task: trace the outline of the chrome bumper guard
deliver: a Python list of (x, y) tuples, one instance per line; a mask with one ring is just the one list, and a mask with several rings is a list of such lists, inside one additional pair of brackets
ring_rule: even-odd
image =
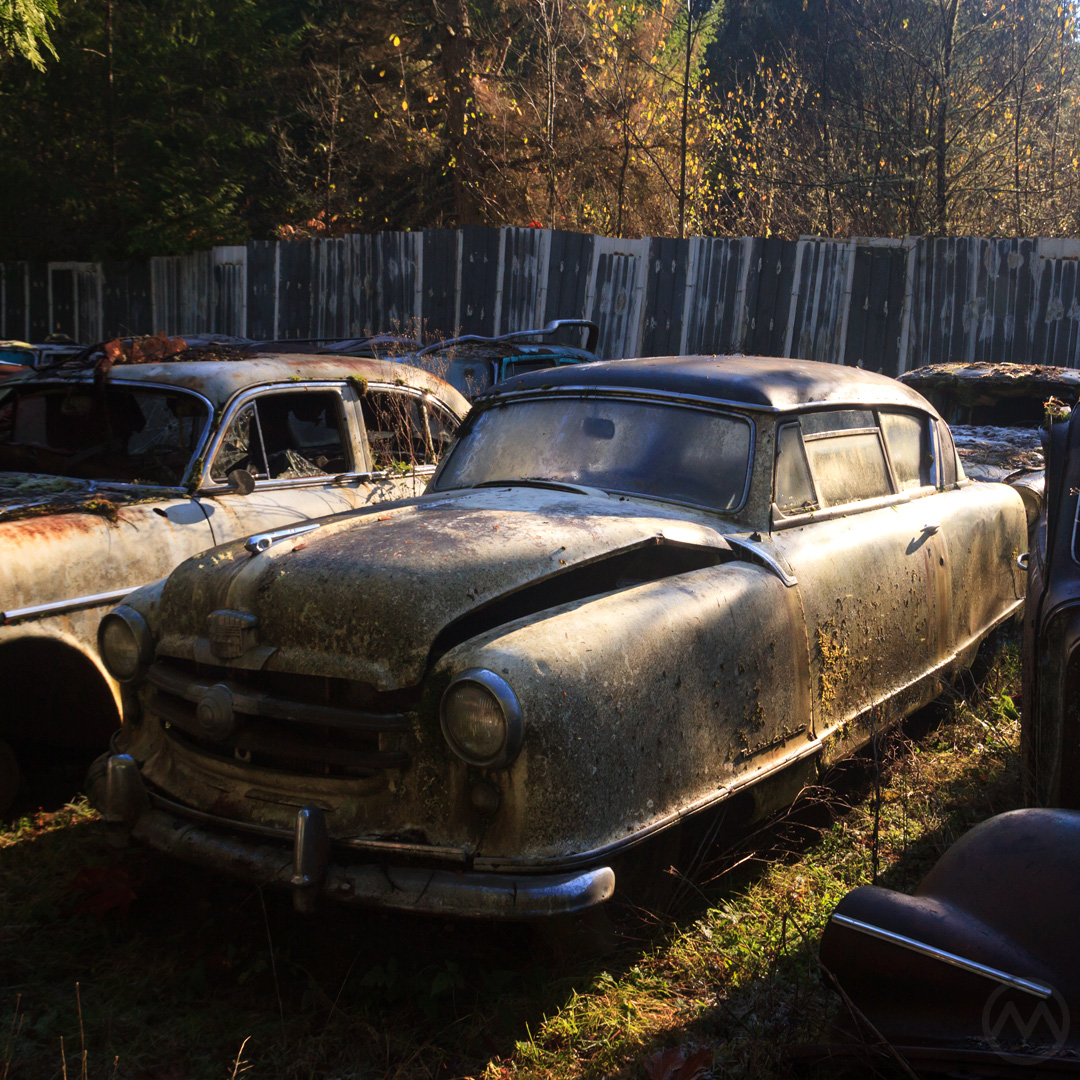
[(311, 805), (298, 810), (292, 850), (243, 836), (230, 835), (165, 809), (155, 808), (133, 758), (126, 754), (110, 754), (103, 770), (93, 768), (87, 784), (91, 801), (101, 813), (111, 834), (121, 843), (131, 836), (166, 854), (265, 886), (290, 889), (297, 911), (312, 912), (319, 898), (437, 915), (526, 919), (575, 913), (608, 900), (614, 891), (614, 873), (608, 866), (561, 874), (506, 874), (332, 862), (332, 846), (322, 808)]

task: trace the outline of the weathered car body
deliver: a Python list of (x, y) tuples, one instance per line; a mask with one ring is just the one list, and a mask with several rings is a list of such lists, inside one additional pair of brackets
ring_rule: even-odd
[(954, 1075), (1080, 1074), (1080, 1030), (1073, 1019), (1080, 1014), (1080, 936), (1074, 927), (1080, 900), (1080, 812), (1032, 808), (1006, 813), (982, 822), (951, 846), (911, 896), (868, 884), (853, 891), (839, 903), (822, 936), (820, 956), (854, 1009), (840, 1008), (832, 1045), (801, 1057), (866, 1056), (875, 1049), (877, 1063), (892, 1064), (882, 1053), (881, 1038), (912, 1068)]
[[(180, 358), (170, 362), (118, 365), (106, 373), (79, 364), (6, 380), (0, 390), (0, 608), (0, 668), (4, 706), (0, 719), (0, 741), (102, 749), (120, 720), (119, 690), (98, 659), (96, 629), (103, 613), (129, 591), (163, 576), (181, 561), (218, 543), (421, 491), (434, 470), (435, 458), (469, 407), (457, 392), (428, 373), (385, 362), (305, 356), (272, 355), (235, 361)], [(18, 781), (9, 749), (0, 772), (0, 808), (8, 804)], [(242, 475), (249, 490), (236, 488), (236, 477)], [(180, 357), (205, 357), (197, 349)]]
[(1028, 800), (1037, 805), (1080, 808), (1080, 539), (1078, 489), (1080, 485), (1080, 420), (1075, 409), (1070, 420), (1052, 425), (1047, 438), (1046, 508), (1034, 532), (1027, 561), (1029, 600), (1025, 613), (1022, 708), (1022, 760)]
[(961, 473), (947, 427), (922, 397), (886, 377), (830, 365), (763, 358), (691, 357), (597, 363), (521, 376), (480, 399), (423, 497), (326, 521), (296, 544), (284, 540), (255, 555), (235, 543), (183, 564), (164, 582), (135, 594), (101, 624), (122, 645), (130, 673), (124, 726), (88, 786), (111, 827), (177, 855), (291, 889), (302, 908), (319, 895), (433, 912), (520, 917), (574, 911), (605, 900), (640, 848), (711, 812), (749, 818), (791, 798), (805, 777), (936, 695), (955, 670), (968, 664), (986, 633), (1022, 605), (1025, 522), (1021, 498), (1006, 485), (972, 484)]
[[(520, 374), (567, 365), (598, 361), (595, 349), (598, 337), (598, 325), (585, 319), (556, 319), (541, 329), (522, 330), (496, 336), (464, 335), (413, 348), (400, 345), (393, 347), (397, 359), (432, 372), (446, 380), (470, 400), (489, 390), (492, 386)], [(584, 347), (576, 347), (551, 341), (533, 341), (534, 338), (552, 338), (560, 332), (582, 330), (585, 334)], [(370, 349), (380, 347), (382, 338), (367, 340), (356, 348), (332, 347), (337, 351), (346, 351), (356, 355), (366, 355)]]

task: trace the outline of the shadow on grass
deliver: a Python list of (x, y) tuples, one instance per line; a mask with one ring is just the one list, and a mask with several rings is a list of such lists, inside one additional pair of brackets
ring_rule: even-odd
[[(550, 944), (529, 925), (440, 920), (325, 906), (313, 917), (294, 914), (288, 896), (260, 891), (136, 848), (115, 850), (86, 809), (31, 815), (0, 836), (0, 1076), (46, 1076), (129, 1077), (138, 1080), (384, 1076), (403, 1078), (518, 1075), (645, 1076), (643, 1061), (658, 1047), (709, 1047), (712, 1075), (788, 1076), (783, 1044), (823, 1036), (833, 1007), (816, 967), (816, 934), (840, 894), (869, 879), (876, 804), (879, 883), (909, 890), (954, 839), (978, 820), (1016, 804), (1008, 739), (994, 740), (992, 718), (952, 724), (966, 704), (953, 701), (926, 709), (878, 745), (878, 767), (868, 754), (835, 770), (828, 787), (807, 789), (791, 809), (765, 825), (728, 836), (692, 881), (674, 881), (669, 913), (613, 907), (619, 948), (602, 960)], [(956, 739), (958, 762), (940, 769)]]

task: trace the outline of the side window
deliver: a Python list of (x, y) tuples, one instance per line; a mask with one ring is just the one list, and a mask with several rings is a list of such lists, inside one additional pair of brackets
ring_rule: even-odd
[(938, 429), (941, 448), (941, 467), (940, 486), (946, 488), (953, 487), (964, 474), (950, 431), (946, 423), (938, 422)]
[(394, 390), (369, 389), (360, 399), (374, 471), (402, 469), (435, 464), (454, 437), (456, 423), (452, 417), (433, 404), (429, 405), (416, 395)]
[(258, 480), (287, 480), (338, 474), (353, 469), (347, 449), (348, 441), (342, 415), (340, 395), (335, 391), (292, 392), (284, 391), (260, 395), (248, 403), (235, 414), (224, 436), (210, 473), (215, 481), (224, 482), (233, 470), (246, 469)]
[(925, 417), (908, 413), (880, 412), (880, 423), (898, 490), (903, 491), (917, 489), (932, 484), (931, 469), (933, 461), (929, 448), (929, 428)]
[(810, 468), (824, 508), (892, 494), (892, 486), (879, 430), (872, 411), (866, 410), (841, 410), (832, 412), (810, 413), (801, 418), (805, 449)]
[(780, 426), (777, 437), (776, 464), (774, 498), (777, 507), (783, 514), (797, 514), (817, 509), (817, 502), (803, 445), (799, 423)]

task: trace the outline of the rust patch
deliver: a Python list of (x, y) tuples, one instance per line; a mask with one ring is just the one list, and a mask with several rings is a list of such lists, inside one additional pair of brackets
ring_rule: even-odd
[(65, 508), (64, 513), (54, 509), (47, 509), (40, 515), (32, 515), (20, 521), (18, 529), (11, 529), (0, 532), (5, 545), (15, 548), (39, 541), (68, 535), (92, 532), (98, 527), (94, 519), (96, 515), (79, 513), (71, 508)]

